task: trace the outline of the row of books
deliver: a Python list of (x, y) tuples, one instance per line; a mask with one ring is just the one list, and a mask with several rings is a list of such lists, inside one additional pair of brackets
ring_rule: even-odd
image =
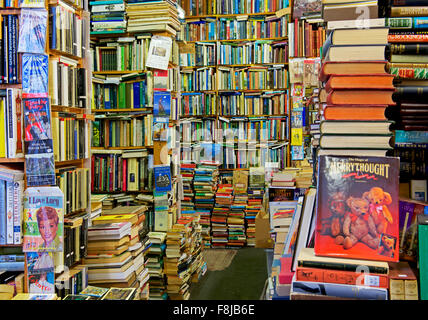
[(181, 120), (180, 125), (180, 140), (182, 144), (186, 144), (195, 142), (206, 141), (208, 142), (213, 141), (217, 141), (219, 132), (217, 129), (217, 125), (215, 119), (192, 119), (190, 118), (185, 120)]
[(289, 50), (288, 55), (291, 59), (291, 57), (319, 57), (321, 53), (322, 47), (326, 39), (326, 30), (322, 26), (317, 23), (310, 23), (305, 20), (301, 20), (295, 19), (295, 21), (288, 24)]
[(279, 115), (286, 114), (288, 110), (288, 96), (285, 92), (280, 90), (276, 91), (272, 90), (273, 91), (244, 93), (240, 92), (229, 92), (231, 93), (224, 92), (219, 94), (220, 102), (220, 114), (224, 116), (240, 116), (263, 115)]
[(71, 114), (58, 112), (52, 112), (51, 123), (52, 127), (53, 147), (54, 157), (55, 161), (65, 161), (81, 159), (87, 159), (89, 156), (89, 125), (87, 120), (77, 118), (75, 114)]
[(94, 193), (136, 191), (143, 191), (152, 190), (153, 186), (153, 172), (152, 168), (153, 164), (153, 155), (147, 154), (146, 150), (137, 151), (107, 150), (93, 150), (91, 170), (91, 191)]
[(262, 210), (263, 204), (263, 200), (265, 192), (265, 175), (264, 170), (260, 162), (259, 166), (251, 167), (249, 168), (248, 181), (248, 186), (247, 190), (248, 194), (248, 200), (247, 205), (245, 209), (246, 231), (246, 236), (247, 246), (255, 246), (255, 242), (256, 226), (255, 220), (258, 213)]
[(65, 167), (67, 168), (59, 168), (56, 177), (56, 183), (60, 188), (64, 195), (64, 214), (66, 215), (81, 211), (86, 209), (90, 205), (89, 192), (88, 188), (90, 176), (89, 168)]
[(127, 116), (113, 116), (106, 118), (96, 119), (93, 125), (92, 144), (93, 147), (102, 147), (106, 148), (113, 147), (144, 147), (153, 145), (153, 131), (152, 133), (153, 117), (152, 113), (145, 116), (135, 117), (131, 119), (127, 118)]
[(2, 36), (0, 38), (0, 55), (1, 59), (0, 68), (0, 83), (6, 83), (15, 84), (21, 82), (20, 62), (18, 59), (18, 15), (2, 15), (0, 19), (1, 25)]
[(271, 13), (289, 7), (289, 1), (285, 0), (265, 1), (267, 0), (251, 1), (213, 1), (213, 2), (205, 0), (200, 1), (192, 0), (187, 0), (181, 3), (182, 8), (183, 8), (188, 16), (206, 15), (215, 14), (242, 14), (261, 13), (266, 12)]
[(181, 101), (180, 116), (190, 116), (209, 115), (213, 115), (217, 114), (217, 97), (215, 94), (195, 92), (193, 93), (187, 93), (185, 92), (181, 94)]
[(181, 26), (180, 36), (186, 41), (222, 40), (258, 39), (287, 37), (287, 16), (279, 17), (275, 15), (261, 16), (244, 16), (235, 17), (221, 17), (217, 20), (213, 18), (193, 19), (187, 19)]

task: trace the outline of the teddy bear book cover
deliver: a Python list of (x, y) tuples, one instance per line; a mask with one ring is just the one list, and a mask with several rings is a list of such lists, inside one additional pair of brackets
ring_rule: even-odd
[(392, 157), (354, 157), (320, 156), (318, 166), (319, 177), (318, 181), (317, 224), (314, 249), (316, 255), (325, 256), (385, 261), (399, 261), (399, 197), (398, 193), (399, 185), (399, 159)]

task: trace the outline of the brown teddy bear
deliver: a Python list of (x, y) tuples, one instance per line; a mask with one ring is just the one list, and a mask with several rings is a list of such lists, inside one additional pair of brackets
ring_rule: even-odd
[(379, 248), (379, 254), (382, 255), (393, 258), (394, 256), (394, 250), (396, 241), (395, 238), (385, 235), (383, 235), (381, 239), (381, 244)]
[(346, 197), (344, 192), (335, 192), (329, 199), (329, 203), (328, 203), (330, 215), (327, 219), (323, 219), (323, 227), (322, 234), (327, 234), (332, 236), (337, 244), (342, 244), (344, 239), (342, 229), (343, 222), (346, 210)]
[(377, 237), (376, 226), (372, 217), (369, 213), (369, 203), (366, 199), (349, 197), (346, 202), (351, 211), (346, 213), (343, 225), (343, 232), (345, 236), (343, 243), (344, 249), (351, 249), (356, 243), (361, 242), (373, 249), (377, 248), (379, 244), (379, 237)]
[(390, 223), (394, 222), (392, 216), (387, 206), (392, 203), (392, 198), (390, 194), (386, 192), (384, 192), (382, 188), (378, 187), (374, 187), (369, 190), (363, 194), (363, 198), (370, 202), (370, 213), (374, 220), (376, 225), (377, 231), (380, 234), (385, 232), (388, 222)]

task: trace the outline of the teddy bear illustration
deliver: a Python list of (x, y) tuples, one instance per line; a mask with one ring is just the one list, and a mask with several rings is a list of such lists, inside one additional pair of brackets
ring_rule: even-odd
[(387, 235), (382, 235), (381, 242), (379, 248), (379, 254), (382, 255), (389, 257), (394, 257), (394, 249), (396, 241), (395, 238), (392, 237)]
[(370, 210), (369, 211), (375, 222), (378, 234), (384, 233), (388, 224), (393, 222), (392, 216), (387, 206), (392, 203), (392, 198), (390, 194), (386, 192), (384, 192), (382, 188), (378, 187), (374, 187), (369, 190), (363, 194), (363, 198), (370, 202), (369, 206)]
[(372, 217), (369, 213), (369, 202), (363, 198), (359, 198), (349, 197), (346, 202), (351, 211), (346, 213), (343, 225), (343, 233), (345, 237), (343, 241), (343, 245), (344, 249), (349, 249), (359, 242), (361, 242), (373, 249), (377, 248), (379, 244), (379, 237), (377, 237), (376, 226)]
[(346, 196), (344, 192), (335, 192), (329, 199), (328, 205), (330, 214), (327, 218), (322, 220), (322, 229), (321, 234), (330, 235), (335, 238), (336, 244), (342, 244), (344, 238), (343, 236), (342, 227), (346, 209)]

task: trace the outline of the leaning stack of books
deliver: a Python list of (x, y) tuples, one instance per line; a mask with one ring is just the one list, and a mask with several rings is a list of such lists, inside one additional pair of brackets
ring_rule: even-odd
[(164, 272), (167, 277), (167, 291), (169, 299), (174, 300), (188, 300), (190, 296), (189, 287), (190, 274), (189, 269), (189, 242), (192, 229), (190, 225), (192, 222), (193, 218), (180, 218), (167, 233), (166, 240), (166, 259), (164, 265)]
[(168, 296), (166, 292), (166, 281), (163, 268), (164, 266), (164, 259), (166, 247), (165, 241), (166, 239), (166, 232), (157, 232), (151, 231), (148, 235), (151, 245), (149, 249), (147, 254), (147, 258), (146, 267), (148, 268), (149, 276), (149, 300), (166, 300)]
[(387, 23), (390, 27), (388, 38), (390, 45), (391, 55), (388, 70), (395, 78), (394, 83), (396, 87), (396, 91), (393, 96), (393, 100), (397, 103), (397, 107), (392, 118), (396, 123), (395, 128), (406, 130), (428, 130), (428, 105), (425, 100), (428, 96), (428, 35), (424, 32), (428, 27), (428, 8), (420, 6), (406, 6), (405, 1), (403, 5), (398, 5), (394, 4), (391, 9), (391, 17), (387, 19)]
[(233, 199), (233, 189), (231, 184), (219, 184), (215, 197), (215, 206), (212, 213), (211, 219), (212, 233), (212, 247), (225, 247), (228, 243), (228, 229), (227, 222), (230, 209)]
[(124, 33), (126, 29), (125, 6), (125, 0), (107, 0), (105, 1), (95, 1), (91, 2), (91, 34)]
[(390, 130), (390, 123), (385, 115), (387, 107), (394, 104), (392, 97), (394, 91), (393, 76), (385, 72), (386, 58), (386, 47), (388, 43), (388, 28), (384, 27), (372, 28), (351, 28), (345, 24), (331, 31), (323, 48), (323, 59), (320, 77), (327, 95), (326, 104), (323, 108), (320, 129), (321, 134), (319, 155), (329, 154), (344, 155), (375, 155), (384, 156), (387, 150), (392, 148), (392, 134)]
[(228, 231), (228, 240), (227, 247), (241, 247), (245, 246), (246, 242), (245, 216), (245, 210), (247, 205), (248, 199), (248, 195), (245, 193), (237, 193), (235, 188), (235, 193), (233, 199), (230, 209), (229, 215), (227, 219)]
[(128, 20), (127, 32), (159, 32), (166, 31), (175, 36), (180, 29), (180, 23), (178, 19), (178, 13), (176, 5), (166, 1), (160, 1), (132, 0), (128, 0), (126, 8), (126, 12)]
[(217, 190), (218, 176), (218, 164), (206, 161), (202, 161), (197, 166), (195, 170), (193, 186), (194, 194), (195, 213), (201, 217), (200, 222), (202, 229), (202, 233), (205, 245), (206, 246), (211, 246), (211, 237), (210, 233), (211, 227), (211, 214), (214, 207), (214, 201), (215, 191)]

